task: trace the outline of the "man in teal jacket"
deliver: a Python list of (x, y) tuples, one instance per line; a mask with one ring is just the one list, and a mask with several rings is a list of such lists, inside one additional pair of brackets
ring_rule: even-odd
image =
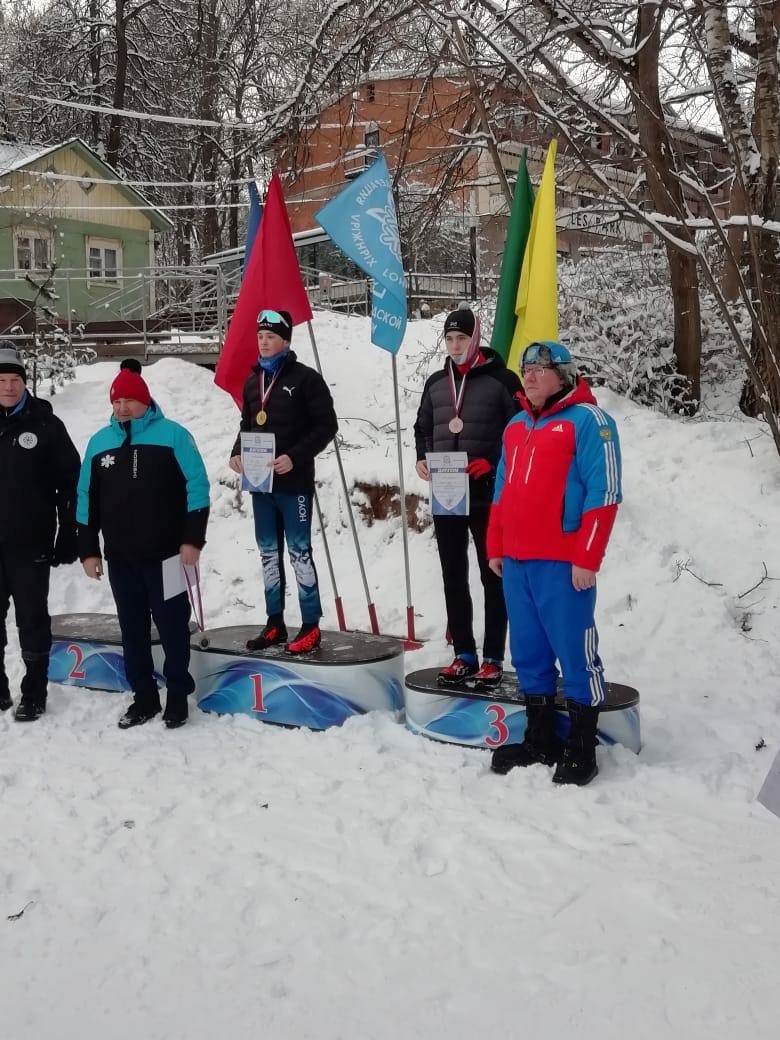
[(195, 687), (190, 672), (190, 604), (186, 591), (167, 600), (163, 598), (162, 560), (178, 554), (185, 565), (197, 564), (204, 543), (209, 511), (209, 485), (205, 468), (193, 438), (185, 428), (165, 418), (151, 397), (137, 361), (125, 361), (109, 392), (113, 408), (111, 422), (91, 437), (80, 473), (77, 510), (79, 555), (87, 576), (100, 581), (103, 571), (99, 534), (102, 530), (109, 579), (117, 608), (122, 637), (125, 670), (135, 698), (118, 725), (124, 729), (146, 723), (162, 710), (151, 651), (151, 618), (155, 622), (164, 652), (167, 699), (164, 720), (167, 728), (177, 728), (188, 720), (187, 696)]

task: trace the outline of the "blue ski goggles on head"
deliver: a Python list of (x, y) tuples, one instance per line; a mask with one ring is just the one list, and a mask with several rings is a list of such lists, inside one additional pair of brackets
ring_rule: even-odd
[(281, 324), (284, 328), (289, 330), (291, 327), (289, 320), (277, 311), (267, 309), (260, 312), (257, 320), (258, 326), (263, 325), (270, 325)]
[(521, 371), (531, 366), (539, 368), (547, 368), (554, 367), (560, 364), (567, 364), (572, 362), (572, 358), (568, 349), (561, 344), (553, 341), (533, 342), (524, 351), (521, 361)]

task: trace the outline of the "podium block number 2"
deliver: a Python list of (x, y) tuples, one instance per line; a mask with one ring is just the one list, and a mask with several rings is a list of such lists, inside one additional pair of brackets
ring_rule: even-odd
[(75, 643), (68, 646), (68, 652), (74, 654), (74, 662), (73, 666), (68, 674), (68, 678), (76, 680), (84, 680), (86, 677), (86, 671), (81, 667), (84, 660), (84, 653), (80, 645)]

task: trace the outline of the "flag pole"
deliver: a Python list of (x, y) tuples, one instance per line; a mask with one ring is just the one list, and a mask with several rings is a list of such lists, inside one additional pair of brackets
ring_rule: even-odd
[[(354, 518), (344, 469), (339, 448), (338, 441), (334, 439), (334, 446), (341, 482), (345, 497), (349, 519), (357, 556), (359, 568), (364, 587), (371, 630), (374, 635), (379, 635), (379, 629), (375, 605), (372, 601)], [(322, 369), (311, 320), (307, 324), (315, 362), (318, 372), (322, 376)]]
[(324, 548), (326, 560), (334, 595), (337, 618), (339, 626), (339, 630), (343, 632), (347, 630), (346, 625), (342, 601), (338, 589), (333, 564), (318, 496), (315, 488), (314, 497), (314, 501)]
[(392, 365), (398, 461), (400, 507), (406, 588), (406, 600), (407, 626), (408, 640), (410, 644), (416, 644), (414, 621), (414, 609), (412, 603), (408, 535), (408, 521), (406, 509), (405, 488), (403, 474), (403, 462), (398, 381), (396, 354), (392, 353)]

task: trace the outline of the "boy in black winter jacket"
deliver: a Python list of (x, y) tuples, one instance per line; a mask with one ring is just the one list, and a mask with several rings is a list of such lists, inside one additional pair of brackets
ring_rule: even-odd
[[(414, 428), (418, 474), (424, 479), (429, 479), (426, 452), (467, 452), (469, 460), (470, 511), (468, 516), (434, 516), (434, 526), (443, 576), (448, 625), (455, 651), (455, 660), (439, 672), (439, 683), (458, 683), (470, 677), (484, 686), (498, 685), (502, 678), (507, 626), (507, 617), (501, 580), (489, 569), (486, 552), (486, 536), (497, 466), (501, 453), (503, 430), (519, 409), (514, 395), (522, 388), (518, 375), (508, 370), (501, 358), (490, 349), (479, 347), (476, 318), (471, 309), (461, 308), (448, 314), (444, 327), (447, 356), (444, 368), (427, 379)], [(485, 598), (483, 665), (479, 666), (473, 628), (473, 609), (468, 580), (468, 551), (469, 531), (475, 546)]]
[(7, 639), (5, 621), (11, 597), (14, 602), (22, 656), (27, 670), (21, 684), (22, 697), (14, 716), (19, 721), (35, 721), (46, 709), (49, 655), (52, 641), (48, 601), (50, 567), (74, 562), (77, 557), (75, 509), (80, 457), (64, 426), (48, 402), (31, 396), (26, 389), (26, 372), (12, 342), (0, 340), (0, 564), (0, 712), (13, 706), (4, 666), (4, 651)]
[[(314, 651), (321, 643), (319, 622), (322, 614), (317, 575), (313, 559), (311, 541), (311, 515), (314, 492), (314, 459), (336, 435), (338, 425), (330, 392), (320, 373), (299, 362), (290, 348), (293, 321), (287, 311), (262, 310), (258, 318), (258, 360), (244, 386), (240, 429), (231, 453), (230, 468), (241, 474), (241, 432), (273, 433), (275, 437), (273, 491), (252, 493), (256, 540), (262, 558), (267, 623), (259, 635), (246, 643), (251, 651), (286, 642), (286, 651), (296, 654)], [(300, 631), (289, 643), (284, 617), (285, 579), (282, 549), (285, 538), (297, 584), (302, 624)]]

